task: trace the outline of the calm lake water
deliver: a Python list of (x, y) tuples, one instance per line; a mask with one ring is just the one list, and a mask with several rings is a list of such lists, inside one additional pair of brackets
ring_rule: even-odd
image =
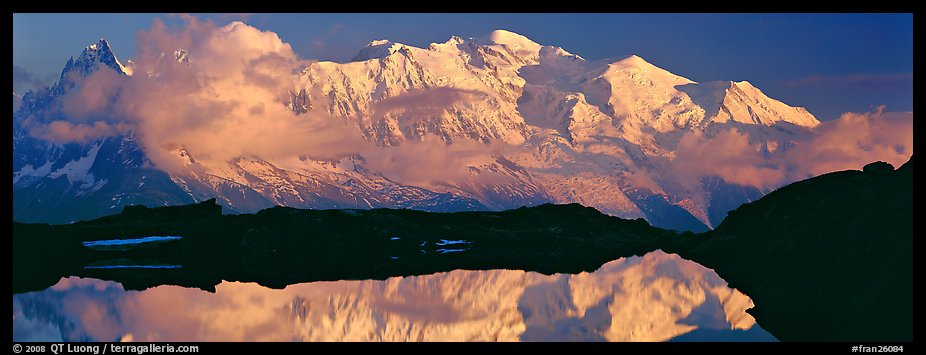
[(776, 341), (744, 311), (754, 305), (747, 296), (731, 288), (711, 270), (673, 254), (656, 251), (641, 257), (623, 258), (609, 262), (593, 273), (545, 275), (515, 270), (457, 271), (427, 275), (378, 280), (319, 282), (291, 285), (283, 289), (271, 289), (253, 283), (221, 282), (214, 292), (165, 285), (142, 291), (125, 291), (119, 283), (76, 277), (64, 278), (44, 291), (13, 295), (13, 341), (445, 341)]

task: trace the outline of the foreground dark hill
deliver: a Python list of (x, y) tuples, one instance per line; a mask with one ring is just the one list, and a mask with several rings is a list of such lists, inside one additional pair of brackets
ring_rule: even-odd
[(721, 277), (754, 300), (756, 307), (750, 310), (762, 326), (781, 340), (912, 340), (913, 228), (913, 157), (896, 171), (889, 164), (881, 162), (869, 164), (861, 171), (836, 172), (791, 184), (730, 212), (726, 220), (713, 231), (687, 238), (680, 244), (665, 243), (659, 247), (716, 270)]
[[(548, 205), (498, 212), (433, 213), (408, 210), (303, 210), (285, 207), (270, 208), (251, 215), (221, 215), (221, 207), (212, 200), (195, 205), (149, 209), (141, 206), (127, 207), (121, 214), (69, 225), (14, 224), (14, 264), (14, 292), (45, 289), (66, 274), (117, 280), (128, 289), (142, 289), (166, 283), (211, 290), (223, 280), (253, 282), (275, 288), (307, 281), (351, 279), (384, 279), (392, 276), (426, 274), (457, 269), (515, 269), (532, 270), (548, 274), (594, 271), (604, 263), (623, 256), (640, 255), (652, 250), (652, 242), (659, 236), (671, 237), (678, 233), (651, 227), (643, 219), (625, 220), (604, 215), (594, 209), (577, 205)], [(81, 241), (137, 237), (148, 235), (179, 235), (184, 239), (146, 249), (118, 252), (97, 251), (82, 247)], [(178, 265), (183, 268), (172, 270), (140, 270), (84, 269), (100, 263)]]
[[(425, 274), (456, 269), (524, 269), (548, 274), (593, 271), (607, 261), (662, 249), (707, 266), (756, 302), (752, 312), (761, 326), (781, 340), (911, 341), (912, 333), (912, 160), (895, 171), (888, 164), (869, 164), (864, 171), (837, 172), (791, 184), (734, 211), (716, 230), (702, 234), (682, 233), (652, 227), (642, 220), (625, 220), (606, 216), (593, 209), (575, 205), (545, 205), (502, 212), (433, 213), (404, 210), (304, 210), (276, 207), (250, 215), (223, 215), (213, 200), (195, 205), (162, 208), (128, 207), (118, 215), (68, 225), (14, 224), (14, 293), (45, 289), (67, 275), (118, 281), (127, 289), (142, 289), (166, 283), (212, 290), (221, 280), (253, 282), (277, 288), (300, 282), (346, 279), (381, 279), (393, 276)], [(134, 238), (150, 235), (178, 235), (184, 238), (149, 248), (126, 251), (94, 251), (80, 245), (84, 241), (119, 238)], [(171, 265), (174, 269), (100, 269), (108, 265)]]

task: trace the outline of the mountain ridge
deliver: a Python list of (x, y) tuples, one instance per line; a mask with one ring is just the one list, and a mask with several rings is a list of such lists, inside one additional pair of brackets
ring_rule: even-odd
[[(288, 105), (295, 114), (321, 113), (337, 119), (383, 149), (424, 141), (433, 136), (452, 147), (470, 140), (486, 144), (497, 141), (517, 148), (463, 163), (470, 173), (436, 184), (403, 181), (404, 177), (379, 173), (370, 167), (377, 165), (360, 155), (329, 162), (307, 159), (295, 164), (249, 156), (222, 162), (203, 162), (194, 150), (174, 157), (184, 169), (167, 173), (181, 193), (163, 197), (138, 195), (157, 204), (186, 203), (216, 197), (232, 212), (250, 212), (275, 204), (303, 207), (338, 208), (405, 207), (436, 211), (467, 209), (500, 210), (548, 202), (559, 203), (579, 202), (596, 207), (611, 215), (631, 218), (644, 217), (669, 228), (701, 231), (718, 224), (728, 206), (761, 196), (759, 189), (720, 181), (677, 177), (667, 166), (671, 163), (680, 138), (685, 132), (718, 130), (734, 122), (766, 132), (757, 144), (787, 147), (795, 135), (772, 127), (785, 123), (794, 124), (794, 131), (805, 132), (818, 123), (813, 115), (766, 97), (750, 85), (730, 82), (730, 87), (719, 91), (671, 73), (632, 55), (615, 60), (588, 61), (559, 47), (542, 45), (511, 31), (498, 30), (480, 39), (454, 37), (423, 49), (379, 39), (357, 54), (366, 60), (344, 63), (314, 62), (296, 74)], [(87, 157), (93, 144), (46, 144), (30, 136), (26, 127), (14, 127), (14, 173), (14, 195), (24, 195), (24, 200), (44, 189), (55, 190), (46, 194), (75, 195), (83, 190), (50, 183), (55, 172), (38, 169), (50, 163), (53, 168)], [(54, 90), (41, 94), (27, 94), (13, 121), (44, 115), (63, 90)], [(104, 40), (87, 47), (76, 62), (102, 63), (125, 76), (129, 75)], [(96, 213), (121, 207), (122, 198), (86, 192), (99, 202), (81, 201)], [(34, 209), (14, 203), (17, 219), (35, 214)], [(146, 155), (137, 141), (128, 140), (129, 149)], [(184, 50), (181, 61), (195, 61), (196, 53)], [(66, 147), (68, 154), (44, 154), (56, 147)], [(108, 183), (125, 179), (99, 172)], [(85, 65), (68, 64), (62, 74), (63, 82), (66, 72)], [(363, 50), (375, 49), (370, 58), (362, 57)], [(140, 165), (158, 170), (150, 162)], [(712, 101), (704, 107), (698, 101)]]

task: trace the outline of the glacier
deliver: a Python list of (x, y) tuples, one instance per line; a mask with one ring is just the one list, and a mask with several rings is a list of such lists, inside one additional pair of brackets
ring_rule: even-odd
[[(314, 61), (294, 74), (289, 102), (284, 103), (296, 114), (322, 113), (356, 129), (357, 134), (385, 150), (435, 137), (452, 147), (465, 141), (500, 142), (513, 147), (467, 167), (469, 174), (438, 183), (413, 183), (375, 170), (378, 163), (359, 153), (328, 161), (301, 156), (296, 159), (264, 159), (247, 155), (223, 162), (204, 162), (179, 145), (171, 150), (183, 169), (168, 172), (152, 164), (133, 131), (84, 143), (53, 144), (32, 136), (26, 121), (54, 113), (54, 101), (98, 70), (112, 70), (128, 81), (133, 69), (122, 65), (104, 39), (85, 48), (81, 55), (68, 61), (57, 85), (24, 95), (14, 116), (14, 219), (18, 221), (66, 223), (112, 213), (129, 204), (164, 205), (193, 203), (215, 197), (230, 212), (252, 212), (275, 205), (323, 209), (405, 208), (432, 211), (502, 210), (548, 203), (579, 203), (622, 218), (646, 218), (652, 225), (680, 230), (702, 231), (719, 224), (729, 210), (762, 196), (767, 190), (730, 183), (718, 177), (682, 176), (671, 168), (680, 141), (687, 132), (698, 132), (710, 136), (732, 127), (750, 134), (751, 144), (767, 152), (787, 148), (820, 123), (809, 111), (774, 100), (746, 81), (696, 82), (658, 67), (635, 55), (591, 61), (556, 46), (542, 45), (514, 32), (499, 30), (480, 38), (453, 38), (421, 48), (385, 40), (372, 41), (350, 62)], [(442, 106), (414, 106), (415, 100), (438, 97), (454, 99)], [(179, 48), (172, 56), (188, 64), (196, 61), (196, 53)]]

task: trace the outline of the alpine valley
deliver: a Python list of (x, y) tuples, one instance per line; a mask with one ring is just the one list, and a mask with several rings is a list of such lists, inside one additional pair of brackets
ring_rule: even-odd
[[(284, 105), (298, 115), (323, 114), (356, 131), (356, 135), (384, 150), (433, 139), (451, 147), (462, 144), (501, 144), (511, 147), (467, 167), (466, 175), (435, 183), (410, 182), (371, 168), (370, 157), (361, 152), (325, 160), (304, 156), (280, 161), (247, 154), (219, 163), (197, 160), (196, 152), (181, 146), (168, 148), (182, 169), (163, 170), (151, 162), (136, 132), (130, 131), (77, 143), (54, 143), (42, 139), (31, 130), (30, 122), (64, 115), (58, 102), (98, 71), (113, 71), (123, 80), (142, 74), (121, 63), (108, 43), (101, 39), (67, 62), (56, 85), (20, 96), (14, 93), (13, 150), (13, 219), (20, 222), (68, 223), (117, 213), (128, 205), (163, 206), (189, 204), (216, 198), (226, 213), (250, 213), (277, 205), (312, 209), (403, 208), (437, 212), (510, 209), (547, 203), (578, 203), (621, 218), (643, 218), (657, 227), (700, 232), (719, 225), (730, 210), (759, 198), (770, 189), (734, 184), (716, 176), (679, 174), (674, 164), (682, 137), (693, 132), (708, 137), (732, 128), (749, 134), (749, 144), (762, 154), (788, 149), (820, 123), (810, 112), (770, 98), (747, 81), (695, 82), (658, 67), (635, 55), (592, 62), (558, 47), (538, 44), (519, 34), (499, 29), (482, 38), (458, 38), (420, 48), (384, 40), (372, 41), (348, 63), (312, 62), (295, 74), (288, 100), (267, 105)], [(190, 66), (197, 66), (197, 53), (180, 49), (167, 56)], [(413, 98), (444, 98), (438, 105), (419, 105)]]

